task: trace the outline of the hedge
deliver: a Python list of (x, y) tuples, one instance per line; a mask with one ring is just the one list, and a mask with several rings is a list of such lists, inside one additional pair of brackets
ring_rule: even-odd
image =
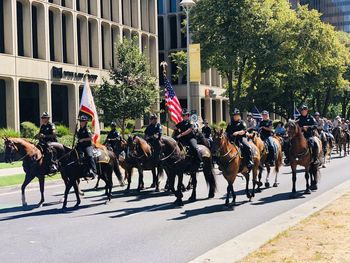
[(38, 135), (39, 129), (34, 123), (28, 122), (22, 122), (20, 126), (21, 133), (21, 137), (28, 138), (34, 138), (34, 137), (37, 133)]
[(56, 125), (56, 131), (57, 137), (62, 137), (64, 136), (71, 135), (69, 128), (63, 125)]

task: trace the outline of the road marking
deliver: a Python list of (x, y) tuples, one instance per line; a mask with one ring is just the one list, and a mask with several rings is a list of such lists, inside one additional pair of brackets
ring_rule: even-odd
[(350, 180), (348, 180), (343, 183), (320, 195), (284, 213), (279, 215), (274, 218), (251, 229), (224, 243), (189, 262), (190, 263), (218, 263), (237, 262), (256, 250), (267, 242), (275, 237), (280, 233), (295, 225), (304, 219), (320, 210), (345, 194), (349, 192), (350, 184)]
[(148, 212), (159, 209), (165, 207), (170, 206), (172, 205), (168, 203), (168, 204), (159, 205), (155, 207), (148, 209), (138, 212), (134, 213), (124, 216), (124, 218), (129, 217), (135, 216), (135, 215), (143, 213)]

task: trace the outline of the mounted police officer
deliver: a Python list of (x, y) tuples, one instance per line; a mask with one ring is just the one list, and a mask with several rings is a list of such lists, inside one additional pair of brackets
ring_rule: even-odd
[(247, 115), (247, 130), (248, 132), (252, 132), (252, 131), (256, 130), (257, 126), (256, 120), (253, 117), (252, 113), (249, 112)]
[(116, 124), (115, 122), (111, 122), (111, 129), (108, 133), (106, 139), (104, 143), (104, 145), (109, 145), (115, 151), (116, 141), (121, 139), (120, 135), (116, 128)]
[(93, 151), (92, 142), (93, 139), (92, 134), (90, 130), (87, 125), (88, 121), (88, 117), (85, 115), (81, 115), (78, 119), (80, 122), (80, 127), (77, 133), (77, 140), (78, 138), (77, 149), (79, 151), (84, 152), (87, 158), (89, 167), (88, 176), (95, 178), (95, 176), (99, 176), (95, 173), (97, 172), (96, 165), (93, 155)]
[(313, 132), (317, 127), (317, 123), (315, 119), (309, 114), (309, 110), (307, 105), (303, 105), (300, 109), (300, 113), (301, 115), (297, 118), (298, 124), (301, 128), (303, 132), (304, 136), (307, 140), (312, 151), (312, 161), (315, 163), (319, 162), (318, 161), (318, 147), (313, 137)]
[(267, 146), (268, 150), (268, 161), (271, 166), (275, 165), (274, 164), (275, 154), (275, 143), (274, 143), (272, 135), (273, 133), (272, 129), (273, 125), (272, 120), (269, 119), (269, 112), (265, 110), (262, 113), (262, 118), (263, 118), (259, 125), (260, 136)]
[(144, 135), (145, 133), (144, 139), (152, 146), (154, 153), (154, 157), (157, 157), (158, 159), (160, 152), (160, 147), (159, 143), (157, 143), (160, 139), (162, 135), (162, 127), (160, 123), (159, 124), (157, 115), (153, 114), (150, 117), (150, 123), (145, 130)]
[(39, 132), (35, 137), (39, 139), (39, 145), (43, 148), (45, 161), (49, 164), (48, 171), (46, 171), (50, 174), (56, 173), (58, 170), (56, 162), (56, 159), (54, 150), (50, 147), (49, 147), (48, 143), (53, 142), (57, 142), (56, 129), (54, 124), (50, 122), (50, 116), (47, 112), (43, 112), (42, 116), (41, 117), (41, 124)]
[(235, 143), (241, 150), (247, 165), (248, 169), (250, 169), (253, 167), (252, 154), (251, 148), (246, 138), (247, 127), (245, 122), (241, 119), (241, 117), (239, 109), (235, 109), (233, 113), (232, 119), (230, 124), (228, 125), (226, 129), (226, 133), (229, 138), (231, 142)]
[(177, 124), (176, 125), (175, 129), (176, 135), (177, 133), (176, 139), (180, 140), (181, 143), (186, 146), (189, 146), (190, 150), (190, 152), (195, 153), (196, 153), (199, 161), (201, 162), (202, 160), (197, 141), (193, 130), (193, 126), (190, 121), (190, 118), (191, 114), (187, 109), (183, 109), (182, 115), (183, 119), (182, 121)]

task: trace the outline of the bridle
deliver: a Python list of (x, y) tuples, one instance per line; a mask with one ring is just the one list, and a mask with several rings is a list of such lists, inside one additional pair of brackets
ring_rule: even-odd
[[(217, 150), (216, 152), (219, 153), (217, 156), (221, 159), (226, 157), (227, 156), (232, 152), (235, 147), (235, 145), (232, 145), (233, 147), (223, 155), (221, 155), (220, 152), (223, 148), (225, 146), (221, 145)], [(228, 160), (227, 164), (230, 164), (239, 154), (238, 150), (237, 153), (236, 153)], [(217, 138), (221, 141), (224, 137), (226, 135), (222, 134)]]

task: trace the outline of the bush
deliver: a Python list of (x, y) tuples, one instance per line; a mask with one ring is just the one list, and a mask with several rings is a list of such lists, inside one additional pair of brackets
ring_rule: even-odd
[(58, 138), (58, 142), (63, 144), (64, 145), (68, 147), (72, 147), (73, 140), (73, 136), (71, 135), (65, 135), (63, 136)]
[(128, 120), (126, 123), (126, 129), (130, 130), (134, 130), (133, 129), (135, 125), (135, 121), (133, 120)]
[(57, 125), (56, 128), (56, 133), (58, 137), (62, 137), (67, 135), (71, 135), (69, 128), (63, 125)]
[(218, 124), (219, 128), (224, 129), (226, 129), (227, 125), (228, 124), (224, 121), (222, 121)]
[(219, 126), (216, 124), (214, 123), (210, 125), (210, 127), (212, 130), (216, 129), (214, 130), (219, 130)]
[(33, 123), (29, 122), (24, 122), (20, 124), (21, 128), (21, 136), (25, 138), (33, 138), (39, 132), (39, 128)]
[(16, 131), (12, 129), (0, 129), (0, 138), (4, 138), (4, 137), (8, 138), (12, 137), (10, 138), (16, 138), (20, 137), (20, 136), (19, 132)]

